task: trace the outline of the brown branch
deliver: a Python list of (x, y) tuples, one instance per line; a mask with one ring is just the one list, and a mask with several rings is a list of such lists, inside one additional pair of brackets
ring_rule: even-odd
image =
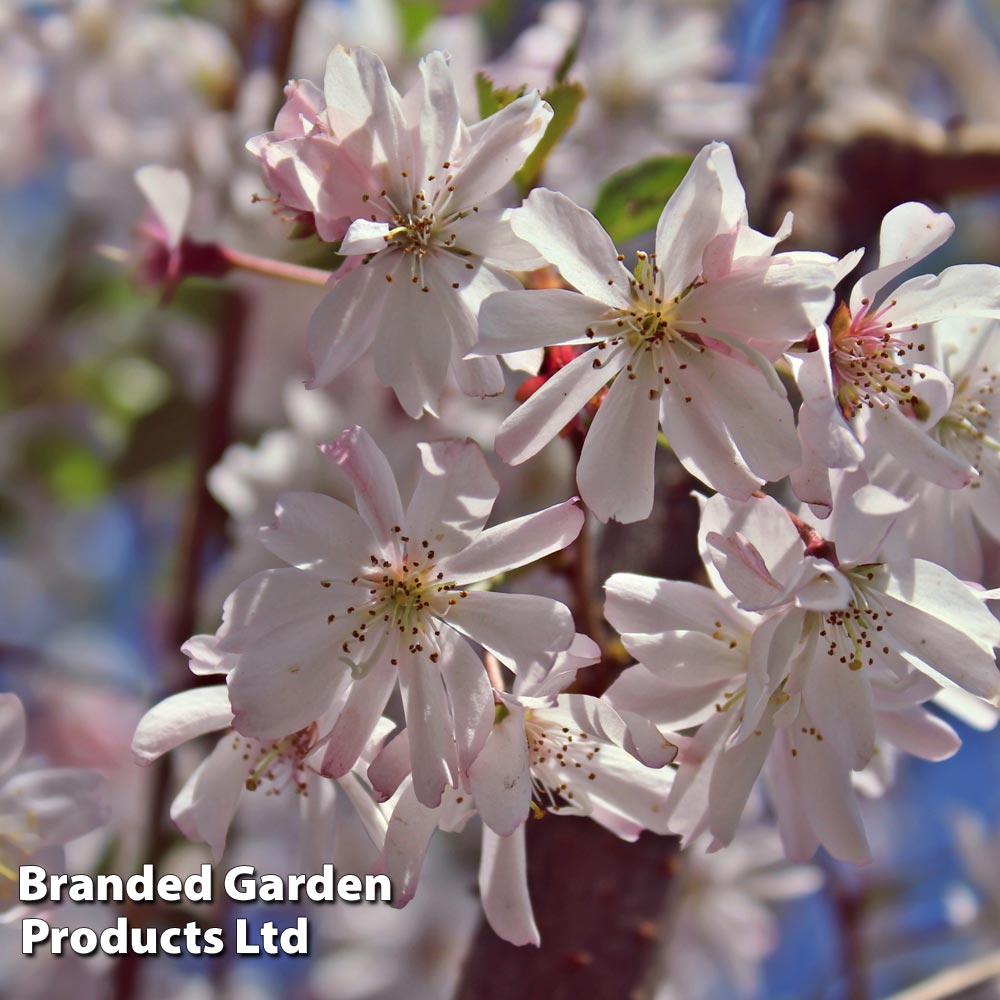
[[(246, 305), (243, 294), (226, 288), (219, 293), (220, 316), (217, 330), (214, 387), (205, 407), (200, 444), (189, 498), (179, 539), (174, 608), (166, 636), (171, 651), (177, 650), (195, 630), (198, 598), (207, 551), (211, 538), (222, 531), (225, 515), (208, 490), (206, 476), (231, 441), (231, 422), (246, 314)], [(153, 764), (145, 848), (139, 856), (155, 864), (162, 858), (169, 844), (168, 804), (172, 783), (172, 762), (169, 754)], [(131, 1000), (138, 994), (141, 956), (129, 954), (119, 959), (114, 969), (113, 994), (115, 1000)], [(197, 682), (186, 668), (186, 662), (178, 652), (174, 652), (177, 671), (165, 679), (168, 692), (183, 690)]]
[[(586, 998), (590, 1000), (627, 1000), (653, 976), (656, 952), (669, 930), (667, 912), (678, 841), (646, 832), (634, 843), (623, 841), (589, 819), (549, 815), (540, 821), (528, 820), (527, 839), (529, 886), (542, 941), (540, 948), (517, 948), (499, 939), (484, 921), (468, 954), (455, 1000), (481, 1000)], [(650, 519), (626, 526), (611, 522), (600, 529), (599, 544), (590, 530), (580, 538), (567, 572), (573, 588), (577, 628), (586, 625), (603, 650), (602, 662), (580, 671), (571, 692), (601, 695), (629, 662), (602, 619), (599, 582), (618, 569), (691, 580), (702, 571), (697, 548), (698, 505), (690, 495), (693, 481), (672, 454), (660, 448), (657, 455), (655, 505)]]
[[(1000, 188), (1000, 126), (995, 122), (958, 122), (947, 128), (923, 115), (910, 101), (910, 79), (897, 66), (926, 68), (928, 42), (925, 26), (934, 9), (926, 0), (792, 0), (781, 37), (759, 90), (755, 111), (748, 177), (749, 204), (757, 225), (771, 231), (789, 209), (796, 215), (791, 245), (841, 254), (872, 242), (884, 213), (909, 199), (941, 205), (954, 195), (979, 193)], [(953, 86), (957, 106), (969, 100)], [(938, 53), (938, 72), (948, 76)]]
[(455, 1000), (506, 1000), (510, 998), (556, 1000), (626, 1000), (642, 982), (655, 953), (677, 846), (676, 839), (644, 833), (635, 844), (623, 841), (588, 819), (548, 815), (540, 821), (528, 820), (528, 881), (542, 943), (540, 948), (514, 946), (498, 938), (485, 924), (468, 952)]

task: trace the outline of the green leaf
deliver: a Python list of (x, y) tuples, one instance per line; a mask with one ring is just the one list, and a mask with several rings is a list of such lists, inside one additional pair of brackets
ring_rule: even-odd
[(509, 88), (496, 86), (492, 80), (483, 72), (479, 71), (476, 75), (476, 87), (480, 116), (484, 120), (511, 103), (523, 94), (525, 89), (523, 86), (516, 90)]
[(552, 107), (554, 113), (541, 140), (515, 177), (522, 197), (531, 191), (539, 182), (545, 161), (558, 142), (566, 133), (575, 120), (581, 103), (585, 95), (585, 91), (581, 83), (572, 82), (557, 84), (543, 92), (542, 96)]
[(692, 162), (692, 157), (684, 155), (653, 157), (614, 173), (604, 184), (598, 194), (593, 213), (612, 237), (615, 243), (620, 245), (643, 233), (653, 230), (666, 202), (679, 185)]
[(406, 50), (413, 51), (416, 47), (421, 37), (432, 22), (439, 15), (439, 3), (435, 0), (396, 0), (395, 4), (399, 23), (402, 30), (403, 43)]

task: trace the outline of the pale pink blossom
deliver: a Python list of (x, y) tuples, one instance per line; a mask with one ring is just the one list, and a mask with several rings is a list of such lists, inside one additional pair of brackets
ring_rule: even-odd
[(587, 436), (576, 475), (582, 497), (599, 518), (633, 521), (648, 517), (653, 501), (653, 460), (661, 425), (677, 457), (691, 473), (725, 494), (745, 499), (764, 482), (780, 479), (799, 463), (792, 410), (765, 352), (775, 355), (810, 332), (832, 304), (834, 274), (825, 255), (772, 254), (788, 227), (772, 239), (748, 227), (744, 195), (728, 147), (715, 143), (703, 149), (659, 217), (655, 255), (640, 254), (634, 273), (627, 270), (609, 237), (594, 217), (560, 194), (538, 188), (512, 216), (513, 231), (553, 264), (578, 292), (556, 289), (497, 293), (483, 305), (477, 355), (488, 356), (561, 343), (588, 348), (551, 378), (503, 423), (497, 435), (497, 453), (515, 465), (533, 456), (611, 381)]
[[(797, 496), (824, 517), (832, 503), (828, 469), (856, 469), (866, 456), (866, 439), (871, 436), (875, 455), (891, 450), (897, 462), (913, 473), (950, 490), (966, 486), (976, 474), (966, 457), (950, 452), (924, 430), (925, 423), (935, 424), (950, 406), (953, 389), (946, 374), (932, 366), (927, 344), (928, 325), (947, 319), (1000, 318), (1000, 268), (987, 265), (956, 265), (934, 275), (917, 276), (886, 292), (899, 277), (947, 240), (955, 227), (950, 217), (913, 202), (898, 206), (885, 216), (880, 233), (878, 266), (855, 283), (848, 299), (816, 333), (816, 350), (790, 355), (803, 401), (799, 416), (799, 432), (803, 448), (803, 464), (790, 478)], [(837, 273), (842, 278), (857, 265), (862, 251), (856, 251), (841, 260)]]
[[(702, 531), (716, 593), (695, 584), (619, 574), (608, 580), (607, 618), (622, 634), (624, 647), (639, 661), (613, 685), (607, 697), (619, 712), (641, 711), (664, 732), (700, 726), (691, 738), (669, 737), (680, 745), (678, 772), (668, 806), (671, 828), (690, 839), (708, 829), (720, 845), (731, 842), (757, 776), (763, 772), (789, 856), (807, 858), (821, 842), (834, 856), (861, 863), (870, 856), (851, 775), (872, 766), (877, 741), (934, 761), (956, 752), (960, 742), (948, 726), (919, 706), (938, 693), (940, 684), (958, 684), (984, 698), (1000, 699), (1000, 675), (992, 657), (1000, 632), (981, 595), (937, 566), (917, 560), (877, 561), (880, 543), (905, 505), (876, 488), (848, 481), (830, 523), (832, 542), (793, 522), (787, 511), (768, 498), (739, 503), (718, 496), (706, 505)], [(875, 792), (885, 782), (874, 774), (859, 785)]]
[(454, 441), (421, 445), (422, 470), (410, 502), (405, 510), (386, 458), (364, 430), (355, 426), (323, 449), (353, 484), (357, 510), (319, 493), (288, 493), (279, 500), (275, 525), (261, 534), (264, 545), (290, 566), (261, 572), (237, 588), (226, 603), (218, 650), (233, 662), (229, 683), (237, 731), (259, 739), (279, 738), (312, 723), (323, 706), (344, 698), (330, 731), (322, 771), (338, 778), (354, 766), (398, 682), (404, 703), (416, 791), (421, 801), (436, 806), (445, 787), (460, 785), (489, 734), (494, 705), (485, 669), (467, 640), (471, 639), (514, 670), (555, 656), (569, 647), (574, 635), (572, 615), (564, 605), (544, 597), (471, 589), (475, 585), (565, 547), (579, 532), (584, 515), (572, 500), (519, 519), (485, 528), (499, 488), (476, 444)]
[[(532, 814), (588, 816), (624, 840), (635, 840), (644, 829), (666, 832), (663, 812), (673, 773), (658, 769), (673, 759), (675, 747), (657, 734), (656, 745), (645, 744), (641, 758), (635, 744), (642, 741), (619, 714), (598, 698), (570, 693), (547, 697), (499, 693), (495, 719), (484, 748), (470, 769), (469, 792), (449, 797), (433, 810), (419, 804), (405, 775), (405, 754), (393, 749), (393, 743), (406, 740), (406, 731), (395, 739), (369, 772), (374, 785), (385, 795), (397, 795), (380, 865), (399, 890), (395, 903), (403, 906), (414, 894), (426, 850), (435, 830), (459, 830), (476, 811), (484, 822), (479, 874), (480, 893), (486, 917), (496, 934), (516, 945), (540, 943), (528, 893), (524, 825)], [(577, 636), (577, 660), (593, 662), (592, 641)]]
[(334, 143), (319, 121), (324, 99), (322, 92), (308, 80), (289, 81), (284, 90), (285, 101), (278, 113), (273, 131), (253, 137), (247, 143), (247, 149), (259, 162), (264, 183), (274, 196), (275, 210), (288, 213), (291, 220), (300, 224), (306, 233), (316, 231), (325, 239), (339, 239), (343, 234), (343, 226), (338, 230), (322, 211), (323, 205), (319, 187), (320, 180), (315, 170), (313, 157), (327, 146), (333, 149)]
[(18, 869), (21, 864), (41, 864), (54, 871), (62, 865), (62, 848), (69, 842), (95, 829), (108, 820), (103, 778), (97, 772), (74, 769), (49, 769), (27, 765), (21, 759), (25, 749), (27, 724), (23, 705), (15, 694), (0, 694), (0, 911), (18, 912)]
[(182, 170), (151, 164), (142, 167), (135, 172), (135, 180), (147, 203), (146, 212), (137, 227), (136, 238), (137, 278), (141, 285), (151, 288), (163, 288), (168, 294), (182, 277), (182, 244), (187, 232), (192, 200), (191, 184)]
[[(387, 719), (379, 720), (357, 768), (335, 782), (319, 773), (324, 751), (321, 738), (329, 729), (328, 717), (337, 709), (333, 705), (313, 722), (284, 737), (263, 741), (245, 737), (231, 729), (233, 715), (225, 683), (196, 687), (168, 697), (149, 710), (139, 722), (133, 741), (133, 754), (137, 762), (145, 766), (189, 740), (222, 730), (224, 734), (187, 780), (172, 803), (170, 816), (189, 840), (208, 843), (216, 863), (223, 857), (228, 832), (245, 792), (271, 796), (284, 794), (298, 800), (304, 842), (310, 850), (309, 862), (323, 863), (331, 858), (336, 788), (348, 796), (374, 844), (381, 846), (387, 820), (372, 796), (362, 772), (393, 726)], [(214, 639), (202, 637), (188, 644), (187, 651), (202, 670), (224, 669), (226, 664), (213, 656)]]
[[(514, 175), (541, 138), (553, 113), (536, 92), (525, 95), (483, 121), (469, 127), (462, 121), (456, 89), (444, 55), (434, 52), (420, 62), (421, 78), (404, 97), (392, 85), (383, 62), (368, 49), (337, 49), (330, 55), (325, 79), (325, 104), (319, 108), (319, 92), (304, 84), (291, 91), (276, 133), (251, 143), (266, 162), (270, 182), (282, 199), (299, 211), (311, 210), (320, 237), (340, 241), (339, 252), (350, 259), (311, 320), (310, 353), (314, 367), (313, 385), (326, 385), (372, 346), (379, 378), (395, 390), (402, 406), (413, 418), (437, 408), (449, 371), (453, 371), (465, 393), (487, 397), (503, 391), (503, 376), (497, 359), (464, 359), (475, 341), (477, 309), (488, 294), (521, 286), (505, 269), (536, 265), (535, 251), (512, 235), (505, 213), (486, 204)], [(538, 366), (538, 354), (512, 361), (523, 367)]]
[(655, 1000), (705, 1000), (722, 995), (747, 997), (758, 995), (763, 961), (778, 947), (781, 937), (779, 909), (782, 903), (818, 892), (824, 882), (821, 870), (813, 865), (785, 863), (780, 839), (773, 827), (756, 825), (742, 828), (730, 849), (709, 854), (710, 838), (702, 838), (683, 855), (674, 877), (675, 909), (664, 957), (666, 975), (654, 991)]
[(981, 581), (984, 573), (983, 534), (1000, 540), (1000, 406), (997, 401), (997, 363), (1000, 359), (1000, 326), (994, 322), (939, 322), (922, 334), (928, 357), (950, 379), (954, 390), (947, 397), (947, 405), (930, 409), (913, 423), (928, 437), (925, 449), (942, 449), (958, 463), (966, 463), (975, 474), (966, 488), (948, 489), (911, 470), (912, 464), (897, 461), (895, 450), (884, 443), (880, 424), (867, 425), (865, 470), (872, 482), (913, 501), (905, 517), (901, 518), (895, 532), (912, 554), (943, 565), (964, 580)]

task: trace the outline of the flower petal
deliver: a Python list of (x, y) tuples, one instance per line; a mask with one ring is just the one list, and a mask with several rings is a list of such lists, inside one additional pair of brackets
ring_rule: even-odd
[(515, 234), (535, 247), (545, 259), (558, 268), (563, 278), (586, 296), (615, 308), (630, 309), (630, 275), (618, 258), (618, 252), (610, 237), (594, 216), (562, 194), (543, 188), (535, 188), (520, 208), (512, 213), (511, 224)]
[(358, 512), (368, 525), (383, 553), (390, 558), (399, 558), (398, 528), (404, 524), (404, 514), (395, 478), (387, 459), (364, 428), (357, 425), (346, 430), (331, 444), (320, 446), (322, 452), (344, 471), (353, 488)]
[(576, 635), (572, 613), (562, 603), (543, 596), (484, 591), (468, 591), (449, 612), (446, 622), (491, 652), (516, 672), (541, 658), (567, 649)]
[(893, 280), (946, 242), (955, 229), (954, 222), (947, 213), (936, 213), (921, 203), (909, 202), (897, 206), (887, 213), (881, 224), (879, 240), (879, 263), (877, 268), (862, 277), (853, 288), (850, 298), (850, 311), (855, 316), (873, 302), (878, 292)]
[(471, 352), (472, 356), (498, 355), (552, 345), (593, 345), (594, 337), (587, 332), (588, 327), (608, 314), (609, 308), (604, 302), (567, 289), (539, 289), (496, 293), (484, 303), (479, 315), (479, 339)]
[(508, 464), (517, 465), (529, 459), (558, 434), (625, 364), (628, 356), (628, 348), (621, 346), (605, 352), (598, 347), (579, 355), (558, 371), (502, 423), (496, 434), (495, 450)]
[(602, 523), (612, 518), (624, 524), (646, 519), (652, 511), (654, 492), (654, 469), (659, 423), (660, 378), (655, 371), (651, 357), (647, 355), (641, 358), (633, 371), (620, 373), (613, 383), (593, 420), (585, 441), (577, 470), (577, 481), (583, 500)]
[(433, 550), (437, 557), (448, 555), (465, 547), (480, 533), (492, 510), (499, 488), (478, 445), (469, 439), (420, 444), (421, 469), (419, 478), (405, 515), (405, 530), (411, 547), (416, 551), (426, 539), (425, 549)]
[(228, 830), (239, 804), (247, 774), (241, 754), (233, 749), (231, 740), (224, 737), (190, 777), (171, 804), (170, 817), (190, 840), (207, 843), (211, 849), (213, 861), (219, 863), (224, 853)]
[(703, 254), (710, 241), (720, 232), (732, 228), (722, 216), (724, 190), (730, 190), (734, 181), (738, 185), (731, 152), (724, 143), (713, 143), (706, 146), (698, 153), (683, 179), (664, 207), (657, 224), (655, 243), (661, 287), (672, 296), (687, 288), (701, 274)]
[(553, 114), (552, 110), (535, 91), (519, 98), (467, 130), (467, 146), (462, 150), (461, 161), (455, 170), (452, 185), (456, 188), (448, 204), (462, 208), (468, 208), (478, 204), (497, 191), (511, 179), (540, 141)]
[(441, 652), (440, 667), (451, 708), (459, 771), (464, 775), (482, 750), (490, 734), (494, 713), (492, 688), (481, 660), (465, 640), (450, 629), (443, 629), (438, 641)]
[(397, 666), (391, 662), (401, 654), (400, 643), (393, 632), (377, 654), (373, 656), (363, 677), (351, 679), (349, 692), (332, 728), (320, 771), (325, 775), (336, 778), (342, 777), (354, 767), (371, 736), (395, 687), (397, 679)]
[(532, 912), (527, 880), (525, 842), (523, 828), (508, 837), (499, 837), (484, 826), (479, 873), (479, 884), (484, 912), (491, 927), (497, 935), (515, 945), (540, 944), (540, 937)]
[(441, 561), (437, 566), (446, 579), (458, 585), (485, 580), (544, 557), (567, 546), (576, 538), (583, 526), (584, 515), (575, 498), (537, 512), (486, 529), (465, 549)]
[(387, 875), (393, 888), (393, 907), (403, 907), (413, 897), (430, 840), (437, 828), (439, 810), (426, 807), (418, 801), (412, 784), (408, 782), (396, 804), (388, 824), (383, 850), (376, 869)]
[(138, 724), (132, 743), (132, 751), (138, 763), (147, 764), (187, 741), (212, 731), (229, 727), (233, 718), (226, 685), (220, 684), (187, 690), (168, 697), (146, 712)]
[(501, 837), (508, 836), (524, 823), (529, 813), (532, 791), (527, 740), (524, 723), (524, 709), (510, 698), (505, 703), (509, 714), (494, 726), (482, 751), (469, 770), (470, 785), (477, 809), (485, 825)]
[(135, 181), (156, 217), (162, 225), (166, 236), (168, 248), (175, 249), (180, 245), (187, 224), (192, 198), (191, 185), (185, 173), (178, 169), (152, 164), (141, 167), (135, 171)]
[(351, 367), (371, 346), (382, 319), (386, 278), (399, 263), (390, 251), (380, 254), (367, 264), (356, 268), (331, 284), (310, 318), (308, 332), (309, 354), (313, 369), (312, 379), (307, 383), (310, 388), (325, 386)]
[(943, 720), (918, 706), (878, 714), (879, 736), (888, 740), (907, 753), (925, 760), (938, 761), (950, 758), (960, 749), (962, 741), (951, 727)]
[(280, 495), (275, 508), (275, 521), (272, 526), (262, 529), (258, 537), (269, 551), (290, 565), (334, 580), (347, 581), (356, 576), (360, 567), (367, 565), (373, 548), (368, 527), (354, 510), (337, 500), (322, 494), (307, 492), (289, 492)]

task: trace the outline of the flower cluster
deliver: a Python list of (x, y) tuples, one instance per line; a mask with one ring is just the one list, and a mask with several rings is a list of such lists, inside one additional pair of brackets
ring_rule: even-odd
[[(485, 914), (498, 934), (517, 944), (539, 943), (526, 883), (525, 821), (533, 815), (586, 815), (625, 840), (651, 829), (719, 849), (734, 840), (755, 786), (764, 785), (788, 856), (804, 861), (822, 844), (837, 858), (863, 864), (870, 856), (856, 790), (878, 793), (890, 779), (886, 761), (897, 751), (939, 761), (958, 750), (958, 736), (926, 703), (1000, 705), (1000, 628), (979, 575), (981, 530), (1000, 538), (1000, 412), (994, 394), (1000, 268), (966, 264), (900, 282), (905, 272), (950, 236), (952, 220), (918, 203), (901, 204), (884, 218), (874, 266), (839, 303), (834, 289), (865, 257), (779, 249), (792, 230), (790, 216), (773, 235), (754, 230), (729, 146), (707, 144), (663, 208), (651, 246), (627, 259), (592, 213), (544, 186), (512, 205), (507, 185), (541, 141), (554, 112), (535, 91), (515, 97), (483, 121), (466, 125), (446, 57), (427, 55), (414, 85), (401, 95), (376, 54), (338, 47), (329, 58), (323, 90), (304, 80), (289, 84), (274, 130), (249, 142), (278, 213), (335, 247), (342, 259), (311, 319), (309, 351), (314, 392), (373, 357), (375, 371), (411, 419), (440, 414), (453, 383), (471, 397), (503, 395), (507, 367), (534, 376), (495, 429), (495, 452), (509, 467), (528, 463), (565, 430), (574, 446), (576, 497), (490, 524), (501, 489), (479, 444), (454, 438), (420, 443), (416, 482), (405, 504), (388, 458), (362, 426), (350, 426), (319, 450), (345, 501), (320, 492), (283, 492), (258, 539), (276, 563), (242, 581), (225, 601), (220, 628), (185, 645), (194, 673), (226, 681), (180, 693), (150, 710), (136, 732), (135, 753), (144, 764), (196, 735), (226, 732), (180, 793), (172, 813), (181, 830), (220, 853), (243, 792), (298, 796), (306, 829), (330, 831), (327, 813), (339, 785), (359, 812), (403, 905), (412, 897), (432, 835), (482, 821), (480, 884)], [(614, 683), (616, 651), (588, 617), (580, 531), (649, 518), (657, 490), (656, 454), (667, 449), (703, 487), (700, 540), (709, 585), (619, 572), (606, 581), (606, 618), (635, 662)], [(181, 231), (161, 219), (171, 279)], [(575, 581), (573, 610), (560, 600), (564, 575)], [(600, 695), (576, 679), (603, 675)]]

